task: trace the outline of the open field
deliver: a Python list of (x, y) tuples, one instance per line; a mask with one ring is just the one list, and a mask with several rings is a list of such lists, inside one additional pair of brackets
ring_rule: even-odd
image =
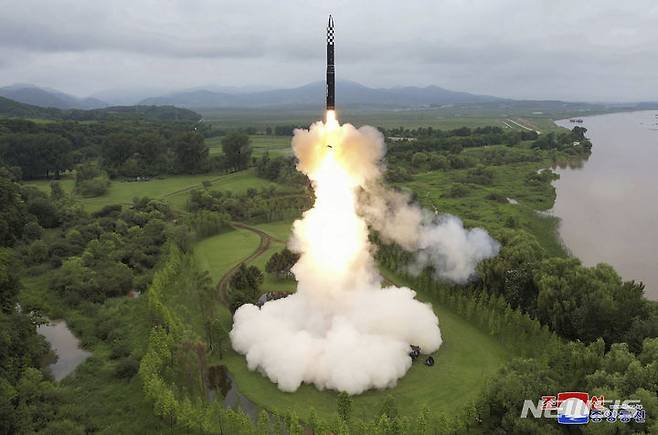
[(225, 232), (202, 240), (196, 244), (194, 248), (195, 256), (201, 268), (208, 271), (214, 284), (233, 266), (237, 264), (255, 250), (259, 243), (259, 239), (257, 235), (250, 231), (242, 229), (238, 229)]
[[(230, 174), (211, 174), (180, 176), (172, 176), (164, 178), (154, 178), (148, 181), (134, 182), (116, 180), (112, 182), (106, 194), (96, 198), (87, 198), (76, 196), (89, 211), (95, 211), (109, 204), (130, 204), (135, 197), (147, 197), (155, 199), (161, 199), (177, 209), (184, 209), (190, 191), (203, 188), (202, 183), (208, 180), (212, 185), (213, 189), (243, 192), (252, 187), (257, 188), (275, 186), (277, 184), (255, 176), (254, 171), (251, 169)], [(45, 192), (50, 192), (50, 180), (39, 180), (24, 183), (28, 185), (33, 186)], [(71, 193), (74, 187), (74, 180), (70, 176), (59, 181), (65, 191)]]
[[(268, 152), (272, 156), (285, 156), (292, 155), (291, 142), (292, 137), (286, 136), (258, 135), (249, 135), (250, 139), (253, 155), (258, 156)], [(222, 137), (213, 137), (205, 140), (207, 147), (208, 145), (210, 156), (222, 154), (222, 145), (221, 143)]]
[[(524, 104), (508, 105), (503, 104), (491, 105), (456, 106), (407, 109), (376, 109), (338, 108), (338, 119), (344, 123), (351, 123), (357, 126), (366, 125), (389, 128), (404, 126), (405, 128), (430, 127), (441, 129), (452, 129), (464, 126), (471, 127), (496, 126), (506, 128), (506, 121), (514, 129), (523, 129), (507, 121), (511, 119), (523, 125), (543, 131), (557, 128), (552, 120), (595, 114), (594, 109), (586, 106), (558, 104), (560, 102), (528, 102)], [(249, 127), (263, 128), (278, 125), (289, 125), (306, 126), (323, 118), (324, 110), (318, 107), (302, 109), (223, 109), (200, 111), (205, 121), (219, 128), (231, 129)]]

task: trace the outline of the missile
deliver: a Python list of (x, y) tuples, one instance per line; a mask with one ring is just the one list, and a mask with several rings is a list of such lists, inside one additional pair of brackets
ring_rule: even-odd
[(327, 29), (327, 58), (326, 81), (326, 111), (332, 111), (335, 109), (335, 78), (334, 55), (334, 24), (332, 16), (330, 14)]

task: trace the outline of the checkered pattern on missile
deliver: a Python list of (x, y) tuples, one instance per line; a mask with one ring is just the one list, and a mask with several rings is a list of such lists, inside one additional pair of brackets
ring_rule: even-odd
[(333, 45), (334, 43), (334, 29), (333, 27), (329, 27), (327, 30), (327, 42), (329, 45)]

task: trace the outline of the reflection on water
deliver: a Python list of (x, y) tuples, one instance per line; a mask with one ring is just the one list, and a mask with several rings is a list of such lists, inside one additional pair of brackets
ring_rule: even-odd
[[(561, 178), (555, 182), (557, 197), (552, 213), (561, 218), (560, 235), (569, 250), (589, 266), (603, 261), (613, 265), (623, 278), (643, 281), (646, 286), (646, 296), (652, 299), (658, 299), (658, 261), (656, 254), (658, 243), (658, 118), (656, 110), (585, 117), (582, 125), (588, 129), (587, 135), (593, 143), (592, 154), (586, 162), (562, 162), (556, 169)], [(557, 121), (560, 126), (571, 128), (575, 125), (567, 120)]]
[(80, 348), (78, 339), (73, 335), (64, 321), (59, 320), (37, 327), (37, 332), (47, 340), (57, 357), (56, 361), (49, 365), (49, 369), (56, 381), (60, 381), (74, 371), (76, 367), (87, 359), (92, 354)]
[(218, 397), (223, 397), (223, 403), (225, 407), (234, 408), (241, 408), (254, 422), (257, 418), (259, 409), (256, 405), (239, 392), (237, 384), (224, 365), (210, 366), (208, 372), (209, 400), (213, 400)]

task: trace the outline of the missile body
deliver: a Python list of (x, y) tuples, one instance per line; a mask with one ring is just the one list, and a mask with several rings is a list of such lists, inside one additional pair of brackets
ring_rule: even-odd
[(327, 59), (326, 82), (326, 110), (331, 110), (332, 112), (335, 108), (335, 78), (334, 55), (334, 24), (332, 16), (330, 14), (327, 29)]

